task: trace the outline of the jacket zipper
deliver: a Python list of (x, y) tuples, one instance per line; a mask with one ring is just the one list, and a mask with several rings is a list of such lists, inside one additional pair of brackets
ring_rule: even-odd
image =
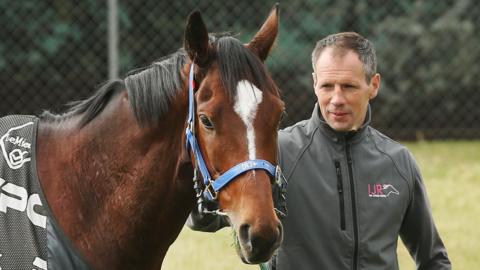
[(337, 180), (337, 187), (339, 196), (340, 210), (340, 226), (342, 231), (346, 230), (345, 219), (345, 210), (344, 201), (343, 184), (341, 170), (339, 161), (335, 160), (335, 165)]
[(358, 256), (358, 224), (356, 212), (355, 188), (354, 184), (353, 173), (353, 164), (350, 151), (350, 144), (346, 143), (346, 153), (348, 168), (349, 177), (350, 183), (350, 187), (352, 206), (353, 230), (354, 228), (354, 244), (353, 265), (353, 270), (357, 270)]

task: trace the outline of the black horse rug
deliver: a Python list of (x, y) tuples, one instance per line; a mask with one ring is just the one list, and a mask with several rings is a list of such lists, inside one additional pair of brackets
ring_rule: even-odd
[(0, 163), (0, 270), (21, 269), (35, 270), (58, 269), (89, 269), (87, 265), (81, 258), (61, 230), (52, 216), (37, 176), (35, 147), (38, 122), (38, 118), (33, 116), (12, 115), (0, 118), (0, 145), (2, 157)]

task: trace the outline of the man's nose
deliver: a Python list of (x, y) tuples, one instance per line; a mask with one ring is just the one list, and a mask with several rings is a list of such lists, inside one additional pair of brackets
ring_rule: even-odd
[(340, 85), (335, 85), (334, 91), (333, 91), (331, 100), (330, 101), (331, 104), (335, 106), (340, 106), (344, 104), (346, 100), (345, 97), (344, 93), (342, 90)]

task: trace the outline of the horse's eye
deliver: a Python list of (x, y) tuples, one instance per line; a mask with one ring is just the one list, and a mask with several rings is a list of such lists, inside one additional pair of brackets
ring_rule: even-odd
[(199, 118), (201, 122), (204, 126), (206, 128), (212, 130), (214, 129), (213, 123), (211, 121), (206, 115), (202, 114), (198, 116), (200, 117)]

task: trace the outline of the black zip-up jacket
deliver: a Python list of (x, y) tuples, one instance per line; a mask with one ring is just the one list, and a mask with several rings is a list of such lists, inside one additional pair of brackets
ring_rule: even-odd
[(288, 217), (283, 221), (285, 236), (276, 258), (273, 262), (278, 270), (295, 269), (364, 269), (373, 270), (398, 269), (397, 252), (397, 241), (399, 234), (415, 261), (418, 269), (428, 270), (452, 269), (446, 251), (434, 223), (424, 184), (420, 172), (412, 155), (405, 147), (387, 137), (368, 125), (370, 121), (370, 108), (364, 126), (357, 132), (342, 133), (333, 131), (320, 115), (316, 104), (312, 117), (280, 132), (279, 136), (280, 154), (280, 163), (288, 181), (287, 198)]
[[(397, 252), (397, 242), (399, 234), (420, 270), (430, 270), (452, 269), (445, 248), (435, 227), (425, 188), (419, 170), (411, 153), (403, 146), (387, 137), (368, 125), (370, 121), (370, 108), (364, 126), (357, 132), (340, 133), (331, 129), (320, 116), (317, 104), (311, 118), (296, 124), (279, 132), (279, 157), (282, 168), (288, 182), (287, 193), (287, 203), (288, 215), (282, 222), (284, 227), (284, 240), (277, 253), (270, 263), (271, 269), (284, 270), (300, 270), (318, 269), (327, 270), (356, 269), (375, 270), (398, 269)], [(200, 220), (192, 213), (187, 224), (193, 229), (213, 232), (228, 223), (220, 219)]]

